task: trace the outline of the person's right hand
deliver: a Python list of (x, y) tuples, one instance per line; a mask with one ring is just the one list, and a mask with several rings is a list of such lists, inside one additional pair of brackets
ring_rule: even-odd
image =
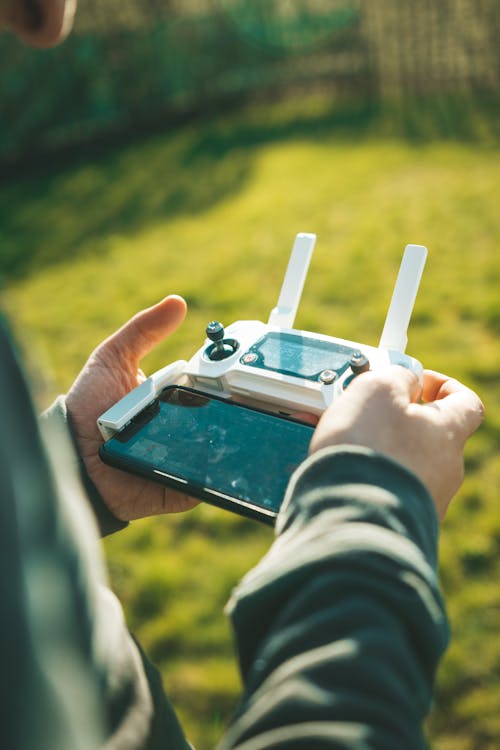
[(393, 366), (381, 370), (365, 373), (357, 377), (342, 396), (329, 407), (320, 420), (311, 442), (310, 454), (326, 446), (349, 444), (365, 446), (393, 458), (416, 474), (426, 486), (434, 500), (439, 518), (443, 519), (450, 501), (463, 481), (463, 449), (468, 438), (479, 427), (484, 415), (483, 403), (474, 392), (456, 380), (434, 371), (425, 370), (423, 390), (415, 374), (401, 367)]

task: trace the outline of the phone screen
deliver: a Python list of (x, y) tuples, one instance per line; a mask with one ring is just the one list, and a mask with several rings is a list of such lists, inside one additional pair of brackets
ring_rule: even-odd
[(124, 469), (144, 475), (226, 508), (273, 523), (282, 501), (290, 476), (306, 456), (314, 427), (301, 422), (258, 410), (184, 388), (175, 386), (167, 388), (153, 404), (142, 412), (125, 428), (102, 446), (101, 455), (104, 461)]

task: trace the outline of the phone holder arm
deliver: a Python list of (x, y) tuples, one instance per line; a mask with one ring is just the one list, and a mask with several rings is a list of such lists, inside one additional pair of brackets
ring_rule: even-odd
[(150, 404), (167, 385), (173, 384), (182, 373), (187, 363), (186, 360), (178, 360), (157, 371), (112, 406), (98, 418), (97, 425), (102, 436), (106, 440), (111, 437), (143, 409)]

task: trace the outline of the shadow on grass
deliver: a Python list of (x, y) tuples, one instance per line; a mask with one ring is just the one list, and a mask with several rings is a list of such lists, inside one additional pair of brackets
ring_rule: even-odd
[(284, 118), (279, 109), (264, 105), (248, 109), (248, 115), (237, 113), (188, 122), (184, 126), (159, 135), (151, 135), (127, 144), (105, 144), (98, 150), (81, 152), (68, 163), (45, 160), (37, 168), (4, 182), (0, 187), (0, 281), (5, 283), (31, 274), (50, 264), (56, 264), (85, 253), (101, 253), (105, 251), (104, 237), (131, 235), (148, 225), (172, 216), (194, 215), (237, 193), (245, 184), (251, 172), (255, 149), (263, 144), (298, 138), (314, 140), (327, 135), (347, 135), (351, 138), (368, 130), (372, 114), (364, 107), (338, 108), (322, 104), (319, 112), (314, 108)]
[[(168, 218), (193, 215), (210, 208), (243, 188), (251, 173), (255, 150), (262, 145), (300, 138), (315, 141), (327, 138), (344, 139), (350, 142), (366, 135), (401, 136), (417, 144), (438, 138), (478, 141), (499, 104), (489, 100), (476, 107), (466, 98), (421, 102), (395, 102), (380, 110), (367, 99), (337, 100), (323, 93), (309, 97), (285, 98), (276, 105), (236, 102), (233, 111), (179, 121), (166, 132), (125, 134), (83, 147), (45, 157), (36, 164), (24, 164), (24, 174), (9, 172), (0, 185), (0, 284), (21, 278), (52, 264), (57, 264), (79, 255), (104, 253), (110, 236), (130, 236), (151, 224)], [(486, 133), (485, 140), (495, 138), (498, 133)]]

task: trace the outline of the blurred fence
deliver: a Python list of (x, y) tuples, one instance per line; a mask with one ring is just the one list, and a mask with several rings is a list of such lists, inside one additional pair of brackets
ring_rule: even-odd
[(261, 93), (319, 86), (344, 93), (375, 106), (411, 96), (473, 94), (478, 100), (500, 96), (500, 3), (496, 0), (385, 0), (379, 3), (368, 0), (251, 0), (81, 0), (76, 28), (70, 39), (55, 50), (41, 51), (28, 50), (9, 37), (0, 38), (0, 165), (117, 135), (163, 125), (187, 113), (199, 112)]

